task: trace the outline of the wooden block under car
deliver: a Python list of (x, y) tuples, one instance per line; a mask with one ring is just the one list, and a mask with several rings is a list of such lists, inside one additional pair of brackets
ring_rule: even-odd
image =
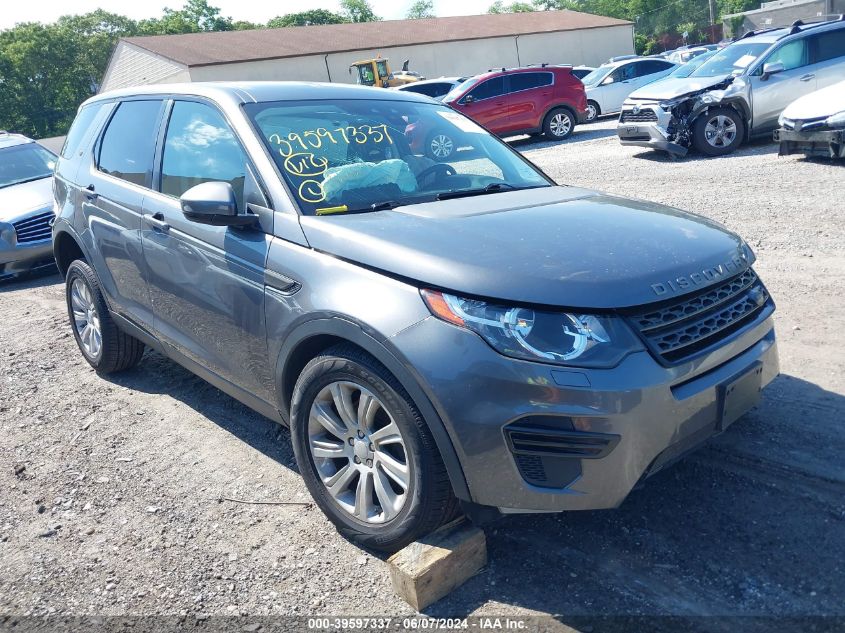
[(440, 528), (418, 541), (411, 543), (388, 559), (391, 580), (396, 593), (416, 610), (420, 611), (446, 595), (478, 572), (487, 563), (486, 539), (483, 531), (462, 518)]

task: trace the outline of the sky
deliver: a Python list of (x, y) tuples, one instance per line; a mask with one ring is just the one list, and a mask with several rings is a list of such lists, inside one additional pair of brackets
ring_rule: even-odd
[[(88, 13), (99, 8), (136, 19), (160, 16), (164, 7), (179, 9), (185, 4), (184, 0), (145, 0), (141, 2), (122, 0), (36, 0), (28, 2), (4, 0), (0, 18), (0, 29), (8, 28), (25, 21), (52, 22), (61, 15)], [(209, 4), (220, 8), (222, 15), (238, 20), (244, 20), (262, 23), (275, 16), (317, 8), (323, 8), (334, 11), (339, 11), (339, 2), (335, 0), (280, 0), (276, 2), (269, 0), (209, 0)], [(434, 0), (435, 13), (439, 16), (465, 15), (485, 13), (494, 0)], [(413, 0), (369, 0), (375, 13), (385, 19), (403, 19)]]

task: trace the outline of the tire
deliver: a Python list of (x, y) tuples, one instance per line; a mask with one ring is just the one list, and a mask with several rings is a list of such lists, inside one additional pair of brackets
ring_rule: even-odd
[[(436, 528), (455, 515), (457, 507), (445, 467), (429, 429), (408, 394), (383, 365), (360, 349), (350, 345), (338, 345), (313, 358), (304, 368), (295, 385), (291, 405), (291, 435), (298, 466), (308, 489), (317, 504), (344, 537), (368, 549), (390, 552), (397, 550)], [(358, 414), (362, 402), (371, 402), (370, 396), (377, 400), (371, 423)], [(404, 465), (406, 487), (387, 475), (399, 471), (385, 457), (388, 453), (394, 464)], [(379, 443), (398, 434), (399, 441)]]
[[(110, 315), (96, 275), (89, 265), (83, 260), (74, 260), (68, 268), (65, 281), (66, 291), (66, 299), (70, 324), (78, 346), (87, 362), (100, 374), (109, 374), (125, 370), (135, 366), (140, 362), (145, 349), (143, 343), (119, 329)], [(94, 327), (85, 332), (88, 325)], [(99, 344), (97, 345), (97, 334), (99, 334)]]
[(557, 108), (548, 113), (544, 121), (543, 132), (547, 138), (557, 140), (562, 140), (569, 137), (574, 129), (575, 125), (575, 118), (572, 112), (566, 108)]
[(586, 122), (594, 122), (601, 114), (601, 109), (598, 103), (592, 100), (589, 100), (587, 106), (587, 111)]
[(693, 146), (700, 152), (708, 156), (721, 156), (735, 151), (743, 141), (745, 132), (745, 123), (740, 114), (731, 108), (715, 108), (699, 116), (693, 126)]
[(448, 161), (455, 152), (454, 140), (451, 136), (441, 130), (437, 130), (429, 135), (426, 141), (425, 150), (426, 156), (435, 161), (439, 162)]

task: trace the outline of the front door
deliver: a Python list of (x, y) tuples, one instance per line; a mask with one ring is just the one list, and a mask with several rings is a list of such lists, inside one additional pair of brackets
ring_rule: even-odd
[[(148, 194), (152, 176), (155, 142), (158, 133), (163, 100), (133, 100), (119, 103), (96, 146), (94, 160), (80, 171), (78, 179), (83, 189), (83, 214), (95, 247), (90, 250), (90, 256), (96, 261), (91, 262), (108, 297), (113, 310), (148, 328), (154, 324), (146, 278), (141, 235), (144, 197)], [(87, 177), (83, 177), (84, 169), (88, 170)]]
[(628, 63), (617, 68), (600, 84), (599, 89), (600, 92), (598, 101), (603, 114), (618, 112), (621, 108), (622, 104), (627, 97), (635, 88), (634, 84), (636, 67), (634, 63)]
[[(770, 131), (777, 127), (778, 118), (785, 108), (794, 100), (816, 90), (816, 78), (809, 63), (809, 50), (806, 38), (791, 41), (779, 47), (766, 56), (752, 72), (749, 78), (751, 86), (752, 118), (752, 132), (756, 134)], [(784, 70), (764, 78), (762, 71), (765, 64), (782, 62)]]
[(144, 202), (144, 251), (150, 275), (150, 290), (158, 335), (182, 354), (232, 383), (268, 401), (272, 390), (267, 350), (264, 308), (264, 268), (272, 237), (257, 228), (216, 227), (190, 221), (182, 214), (179, 197), (194, 185), (211, 181), (228, 181), (235, 191), (240, 213), (244, 208), (244, 185), (248, 170), (246, 155), (232, 130), (220, 112), (211, 105), (196, 101), (174, 101), (161, 151), (160, 173), (157, 185)]
[(459, 109), (465, 114), (480, 124), (486, 127), (496, 134), (508, 129), (508, 109), (505, 85), (505, 77), (499, 76), (488, 79), (472, 89), (468, 95), (461, 99)]

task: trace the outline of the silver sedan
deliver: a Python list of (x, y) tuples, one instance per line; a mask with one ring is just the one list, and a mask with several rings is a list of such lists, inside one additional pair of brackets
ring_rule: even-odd
[(52, 250), (51, 229), (54, 213), (53, 209), (52, 178), (56, 155), (27, 137), (0, 132), (0, 279), (52, 266), (54, 262)]

